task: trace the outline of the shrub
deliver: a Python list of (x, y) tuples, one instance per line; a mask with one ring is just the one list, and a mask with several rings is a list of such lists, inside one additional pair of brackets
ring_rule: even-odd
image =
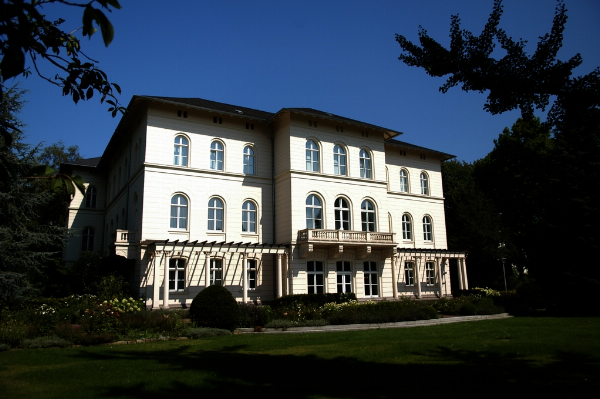
[(72, 346), (73, 344), (72, 342), (56, 336), (48, 336), (46, 337), (40, 337), (32, 339), (25, 339), (22, 344), (23, 348), (28, 349), (33, 349), (46, 348), (57, 347), (62, 348)]
[(193, 339), (196, 339), (206, 337), (220, 336), (231, 335), (231, 331), (225, 329), (211, 328), (191, 328), (186, 330), (183, 335)]
[(281, 329), (285, 330), (288, 328), (297, 326), (296, 325), (296, 324), (288, 320), (282, 319), (275, 319), (264, 326), (267, 328), (272, 328), (277, 329), (281, 328)]
[(206, 288), (196, 295), (190, 307), (190, 315), (193, 323), (198, 327), (210, 327), (226, 329), (232, 331), (236, 328), (240, 318), (240, 308), (233, 296), (225, 287), (218, 285), (214, 285)]
[(298, 303), (301, 303), (307, 306), (313, 305), (319, 307), (331, 302), (339, 304), (347, 302), (351, 300), (356, 300), (356, 295), (353, 293), (328, 293), (326, 294), (303, 294), (289, 295), (278, 298), (271, 301), (270, 305), (274, 310), (282, 307), (291, 306)]
[(408, 298), (404, 298), (399, 301), (384, 301), (378, 302), (368, 301), (364, 303), (351, 304), (341, 307), (339, 311), (328, 316), (328, 321), (332, 324), (355, 324), (396, 322), (419, 320), (427, 320), (433, 318), (438, 318), (437, 313), (432, 307), (421, 302), (418, 302)]
[(435, 319), (439, 318), (437, 311), (431, 306), (424, 306), (422, 309), (423, 314), (427, 315), (428, 317), (428, 319)]
[(472, 302), (469, 302), (465, 303), (460, 307), (459, 314), (463, 316), (469, 316), (476, 315), (477, 313), (477, 308)]
[(252, 303), (246, 304), (239, 303), (240, 313), (240, 319), (237, 327), (248, 327), (263, 326), (269, 322), (272, 318), (272, 308), (268, 305), (256, 305)]
[(10, 349), (11, 347), (7, 344), (0, 344), (0, 352), (6, 351)]

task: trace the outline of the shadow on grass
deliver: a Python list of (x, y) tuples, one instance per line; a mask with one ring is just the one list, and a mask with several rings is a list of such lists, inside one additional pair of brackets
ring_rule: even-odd
[(173, 349), (149, 352), (113, 351), (109, 353), (81, 352), (76, 356), (88, 360), (143, 360), (145, 365), (154, 364), (162, 378), (127, 386), (104, 384), (101, 392), (95, 393), (108, 398), (121, 397), (152, 399), (180, 397), (247, 397), (316, 398), (321, 397), (344, 398), (383, 398), (429, 394), (459, 396), (522, 396), (563, 393), (569, 398), (599, 386), (600, 365), (598, 359), (582, 354), (574, 354), (557, 351), (552, 360), (541, 365), (515, 354), (496, 354), (473, 351), (455, 350), (440, 346), (426, 353), (412, 353), (419, 362), (404, 364), (367, 362), (347, 357), (325, 359), (312, 355), (273, 355), (242, 353), (243, 345), (223, 348), (217, 351), (196, 351), (190, 346), (183, 346)]

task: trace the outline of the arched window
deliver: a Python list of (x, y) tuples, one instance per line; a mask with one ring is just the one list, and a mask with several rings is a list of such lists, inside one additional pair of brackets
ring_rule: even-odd
[(322, 216), (322, 207), (320, 199), (315, 195), (309, 195), (306, 200), (306, 227), (309, 229), (323, 229)]
[(176, 136), (174, 140), (174, 165), (184, 166), (188, 166), (188, 154), (189, 144), (187, 139), (183, 136)]
[(432, 241), (432, 227), (431, 218), (428, 216), (424, 216), (423, 219), (423, 235), (424, 241)]
[(409, 186), (408, 173), (405, 169), (401, 169), (400, 172), (400, 192), (405, 192), (406, 194), (409, 190)]
[(420, 179), (421, 193), (423, 195), (429, 195), (429, 188), (428, 181), (428, 177), (426, 173), (422, 172), (420, 175)]
[(243, 173), (252, 175), (255, 174), (255, 164), (254, 151), (252, 147), (248, 146), (247, 145), (244, 149), (243, 162)]
[(221, 143), (217, 141), (213, 141), (211, 144), (210, 157), (210, 169), (216, 170), (223, 171), (224, 163), (224, 149)]
[(345, 151), (343, 147), (339, 145), (334, 145), (334, 174), (339, 175), (346, 175), (346, 155)]
[(185, 288), (185, 269), (186, 263), (184, 259), (170, 259), (169, 264), (169, 291), (183, 291)]
[(402, 217), (402, 228), (403, 240), (412, 241), (412, 225), (411, 218), (408, 214), (404, 214)]
[(362, 231), (375, 232), (376, 228), (375, 208), (372, 202), (368, 200), (364, 200), (361, 205), (361, 211)]
[(361, 149), (359, 154), (360, 162), (360, 176), (364, 178), (368, 178), (370, 179), (372, 175), (371, 169), (371, 158), (369, 152), (363, 149)]
[(83, 229), (82, 235), (81, 250), (84, 251), (93, 251), (94, 249), (94, 229), (91, 227), (87, 227)]
[(319, 149), (316, 143), (311, 140), (307, 140), (306, 145), (306, 170), (308, 171), (319, 172)]
[(187, 199), (182, 195), (176, 195), (172, 197), (171, 201), (170, 224), (170, 228), (177, 229), (187, 229), (188, 203)]
[(245, 201), (243, 205), (242, 210), (242, 232), (256, 233), (256, 207), (253, 202), (249, 201)]
[(224, 208), (223, 203), (220, 199), (216, 198), (210, 198), (208, 206), (208, 231), (224, 231)]
[(343, 198), (337, 198), (334, 203), (335, 223), (335, 230), (351, 230), (350, 223), (350, 210), (347, 201)]
[(97, 189), (93, 186), (89, 186), (86, 191), (85, 206), (88, 208), (96, 208), (97, 196)]

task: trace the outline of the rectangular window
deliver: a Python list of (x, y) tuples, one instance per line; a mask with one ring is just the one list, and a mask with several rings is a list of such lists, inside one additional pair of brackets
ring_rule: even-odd
[(211, 259), (210, 262), (210, 285), (222, 285), (222, 260), (220, 259)]
[(435, 285), (435, 280), (436, 280), (435, 276), (435, 272), (434, 263), (432, 262), (426, 262), (426, 282), (428, 286), (432, 286)]
[(171, 259), (169, 263), (169, 291), (183, 291), (185, 288), (185, 259)]
[(352, 292), (352, 286), (351, 263), (346, 261), (336, 261), (337, 283), (337, 293), (348, 293)]
[(324, 293), (324, 275), (323, 262), (319, 261), (307, 261), (307, 275), (308, 293), (311, 294), (319, 293)]
[(378, 280), (377, 263), (375, 262), (367, 261), (363, 263), (364, 269), (364, 279), (365, 297), (378, 297)]
[(256, 268), (257, 262), (256, 260), (247, 260), (248, 283), (248, 288), (251, 289), (255, 289), (256, 287), (257, 267)]
[(413, 262), (405, 262), (405, 280), (406, 286), (414, 286), (414, 275)]

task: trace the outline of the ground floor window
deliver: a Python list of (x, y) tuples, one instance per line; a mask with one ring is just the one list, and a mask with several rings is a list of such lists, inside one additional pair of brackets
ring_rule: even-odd
[(210, 262), (210, 285), (222, 285), (222, 260), (220, 259), (211, 259)]
[(169, 291), (183, 291), (185, 288), (185, 259), (171, 259), (169, 263)]
[(435, 285), (435, 274), (434, 263), (432, 262), (426, 262), (426, 281), (428, 286), (431, 286)]
[(247, 260), (248, 285), (249, 290), (250, 289), (255, 289), (256, 287), (256, 281), (257, 271), (256, 264), (257, 266), (257, 261), (252, 259), (253, 260)]
[(414, 270), (413, 266), (414, 266), (413, 262), (405, 262), (405, 280), (406, 286), (414, 286)]
[(348, 293), (352, 292), (351, 269), (351, 263), (347, 261), (336, 261), (337, 283), (337, 293)]
[(319, 261), (307, 261), (307, 274), (308, 292), (309, 294), (320, 293), (324, 293), (324, 273), (323, 262)]
[(367, 261), (363, 263), (364, 267), (364, 280), (365, 296), (370, 297), (374, 297), (379, 295), (378, 290), (378, 281), (377, 262)]

